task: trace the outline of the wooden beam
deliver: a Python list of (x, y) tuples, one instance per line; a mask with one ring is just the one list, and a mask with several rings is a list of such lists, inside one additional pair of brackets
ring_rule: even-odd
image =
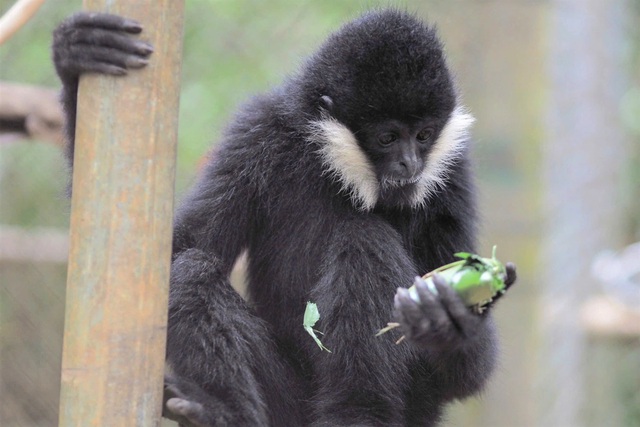
[(67, 230), (45, 227), (40, 227), (35, 229), (31, 229), (11, 226), (0, 226), (0, 263), (7, 262), (12, 262), (19, 263), (23, 262), (30, 263), (54, 263), (63, 264), (68, 262), (67, 255), (69, 251), (68, 238)]
[(633, 340), (640, 338), (640, 310), (623, 305), (621, 302), (606, 296), (595, 296), (590, 298), (580, 306), (580, 315), (582, 326), (591, 337), (604, 339)]
[(59, 100), (59, 91), (54, 89), (23, 84), (0, 81), (0, 143), (19, 141), (30, 138), (62, 145), (63, 141), (62, 131), (63, 121), (63, 115)]
[(148, 66), (121, 78), (92, 75), (83, 76), (80, 83), (74, 164), (70, 243), (61, 390), (60, 426), (158, 426), (160, 421), (166, 333), (167, 302), (171, 247), (180, 68), (181, 62), (183, 1), (174, 0), (85, 0), (85, 9), (117, 14), (137, 20), (144, 26), (141, 38), (154, 44), (154, 52)]

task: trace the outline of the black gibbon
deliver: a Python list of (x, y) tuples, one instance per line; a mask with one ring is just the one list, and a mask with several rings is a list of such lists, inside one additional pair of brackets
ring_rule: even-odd
[[(439, 421), (444, 403), (480, 392), (495, 364), (497, 343), (490, 309), (479, 315), (466, 308), (458, 296), (437, 279), (438, 294), (416, 303), (405, 292), (417, 276), (453, 260), (454, 252), (476, 250), (476, 206), (468, 153), (468, 130), (474, 118), (462, 107), (436, 31), (409, 13), (390, 9), (371, 11), (338, 29), (298, 70), (277, 87), (243, 105), (225, 130), (217, 152), (177, 209), (174, 233), (169, 312), (165, 415), (189, 426), (431, 426)], [(123, 75), (150, 62), (153, 47), (133, 35), (143, 32), (139, 23), (113, 15), (80, 13), (65, 20), (54, 32), (53, 59), (63, 85), (62, 101), (66, 112), (70, 160), (73, 152), (77, 88), (80, 73)], [(232, 289), (228, 277), (235, 260), (244, 249), (248, 252), (248, 303)], [(318, 304), (323, 342), (332, 353), (321, 351), (301, 325), (307, 300)], [(397, 333), (375, 338), (376, 331), (395, 317), (407, 341), (396, 346)], [(508, 285), (515, 281), (515, 269), (508, 267)], [(423, 298), (430, 291), (418, 286)]]

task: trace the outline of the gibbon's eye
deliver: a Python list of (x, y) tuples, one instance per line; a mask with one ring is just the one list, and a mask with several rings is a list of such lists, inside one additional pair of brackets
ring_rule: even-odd
[(379, 143), (383, 146), (387, 146), (391, 144), (397, 140), (397, 136), (393, 133), (384, 133), (380, 135), (379, 134), (378, 139)]
[(332, 98), (328, 96), (324, 95), (320, 97), (320, 106), (328, 111), (332, 111), (334, 104)]
[(416, 136), (417, 140), (421, 143), (425, 143), (429, 141), (431, 138), (433, 134), (433, 130), (430, 128), (423, 128)]

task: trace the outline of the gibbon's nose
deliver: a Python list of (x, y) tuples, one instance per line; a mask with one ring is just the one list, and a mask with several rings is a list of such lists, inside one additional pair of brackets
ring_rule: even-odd
[(409, 159), (403, 158), (402, 160), (398, 161), (397, 166), (394, 171), (400, 179), (412, 179), (416, 175), (418, 166), (416, 161)]
[(402, 161), (398, 161), (391, 165), (390, 170), (389, 169), (390, 174), (389, 178), (396, 180), (407, 180), (411, 179), (413, 175), (411, 172), (411, 168), (410, 163)]
[(409, 173), (411, 173), (411, 169), (413, 169), (410, 167), (411, 163), (412, 162), (400, 161), (399, 163), (401, 168)]
[(398, 144), (397, 149), (399, 150), (393, 166), (393, 172), (399, 179), (406, 180), (413, 179), (417, 173), (419, 168), (419, 158), (413, 143), (411, 141), (407, 141), (407, 143), (402, 144)]

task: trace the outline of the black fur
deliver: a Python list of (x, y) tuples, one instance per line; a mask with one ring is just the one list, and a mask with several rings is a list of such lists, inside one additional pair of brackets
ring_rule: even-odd
[[(166, 415), (195, 426), (229, 425), (318, 426), (360, 425), (383, 426), (435, 425), (446, 402), (479, 392), (493, 369), (496, 351), (494, 327), (489, 314), (473, 315), (454, 294), (438, 283), (440, 294), (418, 305), (396, 288), (410, 286), (416, 276), (451, 261), (454, 252), (475, 250), (476, 218), (473, 186), (465, 146), (448, 168), (444, 183), (418, 204), (411, 202), (415, 184), (409, 182), (421, 173), (456, 105), (456, 93), (435, 31), (407, 13), (391, 10), (368, 13), (334, 33), (298, 73), (276, 88), (245, 105), (229, 125), (216, 153), (178, 209), (176, 216), (170, 296), (167, 359), (171, 368), (166, 387)], [(62, 82), (70, 150), (72, 154), (78, 75), (84, 71), (120, 75), (145, 65), (153, 48), (131, 36), (143, 30), (136, 22), (106, 14), (77, 14), (62, 23), (54, 34), (54, 61)], [(312, 124), (332, 119), (349, 129), (380, 183), (387, 178), (390, 186), (381, 186), (376, 204), (360, 207), (337, 175), (329, 172), (321, 151), (326, 143)], [(249, 304), (230, 287), (228, 276), (237, 257), (245, 249), (249, 254)], [(322, 318), (315, 328), (323, 332), (322, 341), (333, 353), (322, 352), (301, 326), (306, 301), (316, 301)], [(375, 338), (374, 333), (396, 316), (409, 341), (396, 346), (397, 333)], [(393, 144), (386, 144), (387, 133), (393, 133)]]

